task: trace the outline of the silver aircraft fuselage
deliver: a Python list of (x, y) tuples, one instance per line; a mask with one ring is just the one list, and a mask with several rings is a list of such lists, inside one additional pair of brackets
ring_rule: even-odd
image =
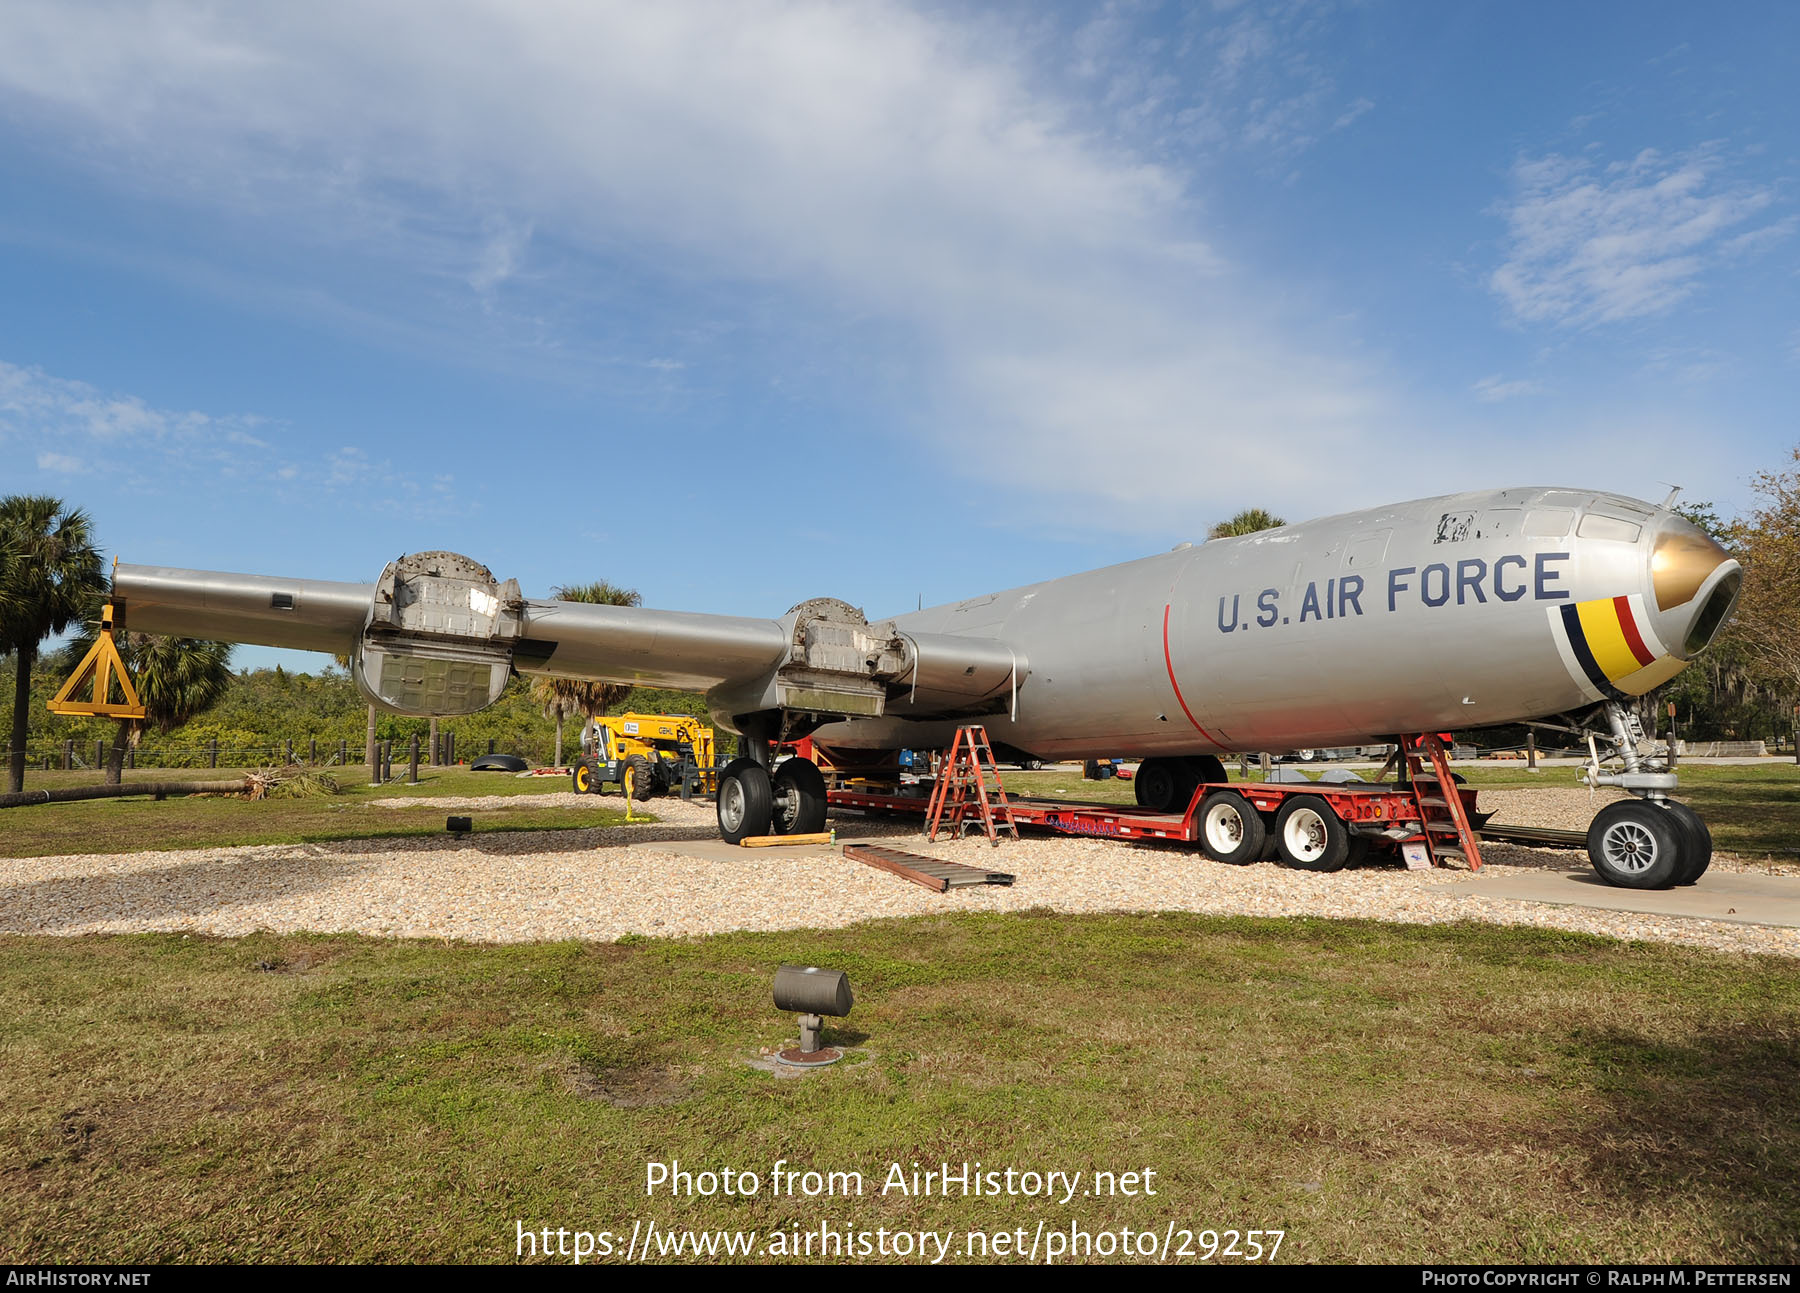
[(1577, 711), (1603, 700), (1639, 695), (1675, 675), (1724, 623), (1742, 577), (1736, 562), (1696, 527), (1669, 509), (1594, 490), (1520, 488), (1440, 497), (1279, 527), (869, 623), (854, 608), (824, 598), (770, 620), (525, 599), (464, 557), (424, 553), (368, 586), (120, 565), (114, 583), (132, 629), (350, 654), (359, 684), (371, 699), (407, 713), (465, 713), (492, 701), (509, 671), (704, 691), (720, 725), (764, 737), (811, 732), (829, 749), (942, 748), (958, 723), (980, 717), (994, 740), (1040, 757), (1195, 755), (1357, 744), (1400, 734), (1487, 726)]

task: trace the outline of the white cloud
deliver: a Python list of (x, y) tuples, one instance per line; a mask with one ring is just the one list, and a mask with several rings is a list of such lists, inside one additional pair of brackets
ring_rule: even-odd
[[(1103, 142), (1082, 112), (1046, 94), (979, 29), (891, 3), (626, 3), (396, 0), (371, 24), (367, 4), (338, 0), (274, 9), (187, 3), (69, 6), (51, 0), (15, 0), (0, 12), (0, 107), (79, 148), (92, 164), (178, 201), (192, 192), (270, 237), (308, 244), (339, 237), (490, 300), (523, 289), (540, 242), (590, 258), (675, 265), (680, 280), (776, 286), (842, 314), (906, 328), (932, 371), (933, 434), (1005, 469), (1004, 480), (1025, 487), (1076, 462), (1126, 526), (1159, 526), (1235, 495), (1226, 473), (1258, 438), (1300, 446), (1348, 442), (1392, 424), (1369, 375), (1261, 302), (1295, 295), (1244, 280), (1199, 229), (1188, 176)], [(1289, 154), (1331, 123), (1330, 82), (1298, 52), (1310, 22), (1302, 10), (1240, 11), (1188, 37), (1192, 57), (1215, 71), (1207, 102), (1176, 110), (1170, 130), (1228, 131), (1241, 146)], [(1337, 501), (1342, 474), (1314, 457), (1293, 464), (1287, 505)], [(1096, 28), (1085, 57), (1102, 58), (1111, 36)]]
[(1332, 130), (1339, 130), (1349, 126), (1376, 106), (1373, 101), (1365, 97), (1359, 97), (1346, 108), (1332, 124)]
[[(173, 455), (195, 460), (222, 461), (235, 456), (233, 449), (263, 444), (243, 428), (260, 425), (261, 419), (238, 417), (217, 418), (200, 412), (157, 409), (135, 396), (104, 393), (91, 385), (0, 361), (0, 436), (59, 448), (85, 441), (92, 460), (118, 466)], [(57, 460), (56, 470), (71, 470), (66, 464), (81, 460), (48, 449), (43, 456)]]
[(1509, 381), (1496, 374), (1479, 379), (1471, 388), (1479, 400), (1486, 402), (1501, 402), (1515, 397), (1542, 394), (1545, 388), (1538, 382), (1520, 379)]
[[(421, 487), (411, 474), (354, 446), (336, 450), (309, 468), (269, 462), (271, 442), (244, 429), (269, 427), (268, 418), (161, 409), (134, 395), (104, 392), (87, 383), (0, 361), (0, 447), (33, 456), (39, 470), (68, 475), (80, 474), (141, 493), (169, 490), (191, 500), (206, 489), (238, 488), (240, 482), (273, 480), (300, 486), (300, 496), (310, 500), (328, 488), (354, 500), (386, 502), (392, 489), (415, 495)], [(280, 427), (283, 449), (302, 449), (304, 436)], [(433, 488), (439, 496), (449, 495), (451, 476), (436, 475)]]
[(1669, 158), (1647, 149), (1631, 160), (1598, 168), (1590, 161), (1554, 155), (1516, 163), (1513, 173), (1515, 194), (1501, 209), (1508, 226), (1507, 259), (1489, 278), (1489, 285), (1519, 321), (1588, 326), (1665, 313), (1699, 289), (1703, 273), (1725, 256), (1748, 254), (1782, 236), (1792, 227), (1787, 221), (1732, 234), (1774, 201), (1773, 190), (1721, 180), (1724, 165), (1716, 149), (1704, 149)]

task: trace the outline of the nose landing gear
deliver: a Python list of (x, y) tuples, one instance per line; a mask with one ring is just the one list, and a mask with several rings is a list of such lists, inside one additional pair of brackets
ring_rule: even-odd
[[(1599, 713), (1606, 725), (1604, 736), (1587, 729), (1591, 762), (1583, 777), (1590, 786), (1611, 786), (1624, 789), (1635, 798), (1608, 805), (1596, 815), (1587, 833), (1587, 851), (1597, 874), (1610, 885), (1640, 889), (1664, 888), (1695, 883), (1710, 865), (1713, 848), (1709, 829), (1693, 809), (1668, 797), (1677, 786), (1677, 775), (1660, 762), (1640, 757), (1637, 746), (1644, 733), (1635, 716), (1614, 700), (1602, 704)], [(1621, 772), (1604, 772), (1598, 742), (1602, 738), (1612, 745), (1625, 770)]]

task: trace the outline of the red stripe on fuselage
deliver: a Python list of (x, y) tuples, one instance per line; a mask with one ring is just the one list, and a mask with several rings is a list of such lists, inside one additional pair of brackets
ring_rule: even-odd
[(1219, 750), (1223, 751), (1227, 748), (1204, 729), (1194, 717), (1186, 704), (1176, 678), (1169, 646), (1169, 623), (1172, 604), (1165, 604), (1165, 610), (1162, 629), (1162, 639), (1169, 680), (1183, 712), (1196, 730)]
[(1626, 643), (1640, 665), (1647, 666), (1655, 662), (1656, 658), (1643, 641), (1638, 629), (1628, 596), (1620, 595), (1613, 599), (1615, 609)]

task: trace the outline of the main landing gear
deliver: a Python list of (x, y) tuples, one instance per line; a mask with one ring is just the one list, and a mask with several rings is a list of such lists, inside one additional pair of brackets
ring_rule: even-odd
[(752, 836), (814, 834), (825, 828), (827, 809), (826, 785), (819, 767), (809, 759), (791, 757), (780, 764), (772, 776), (766, 767), (755, 759), (743, 756), (728, 764), (719, 777), (715, 811), (721, 838), (732, 845)]
[(1134, 776), (1134, 793), (1138, 806), (1154, 812), (1184, 812), (1201, 784), (1223, 784), (1228, 778), (1223, 764), (1214, 755), (1182, 757), (1159, 757), (1143, 760)]
[[(1587, 851), (1597, 874), (1610, 885), (1641, 889), (1664, 888), (1695, 883), (1711, 864), (1712, 839), (1703, 819), (1686, 805), (1669, 798), (1678, 777), (1661, 762), (1640, 757), (1636, 749), (1643, 734), (1635, 715), (1616, 702), (1606, 702), (1598, 711), (1606, 725), (1605, 735), (1598, 738), (1591, 728), (1587, 731), (1591, 762), (1583, 777), (1592, 786), (1615, 786), (1635, 797), (1608, 805), (1597, 814), (1587, 832)], [(1622, 760), (1624, 772), (1604, 772), (1597, 740), (1604, 739), (1615, 748), (1608, 757)]]

